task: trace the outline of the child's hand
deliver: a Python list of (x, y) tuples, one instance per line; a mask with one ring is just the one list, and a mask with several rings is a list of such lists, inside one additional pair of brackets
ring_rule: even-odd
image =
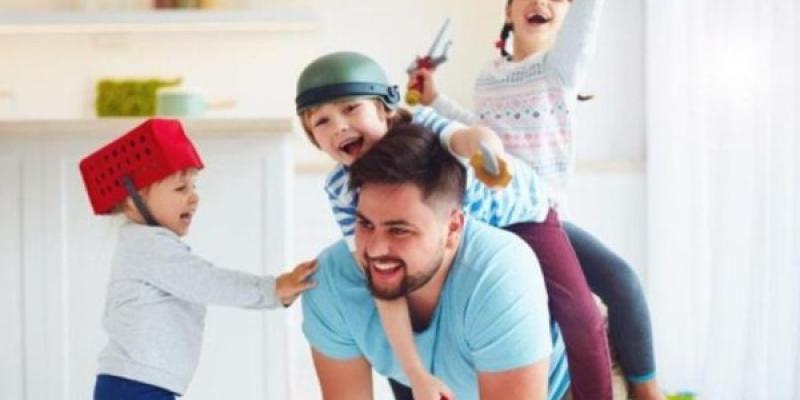
[[(513, 172), (509, 160), (504, 151), (503, 145), (496, 133), (488, 128), (477, 126), (467, 128), (463, 147), (464, 151), (470, 153), (470, 163), (474, 170), (477, 179), (484, 183), (488, 187), (494, 189), (499, 189), (504, 187), (510, 182)], [(485, 147), (494, 159), (495, 172), (487, 166), (490, 161), (483, 159), (488, 155), (481, 151), (481, 146)]]
[(409, 80), (407, 85), (408, 89), (415, 85), (419, 79), (423, 82), (419, 100), (419, 103), (426, 106), (430, 105), (438, 97), (438, 93), (433, 76), (433, 71), (424, 68), (422, 69), (417, 69), (409, 75)]
[(455, 398), (452, 392), (444, 383), (434, 376), (425, 371), (418, 374), (416, 376), (410, 377), (410, 381), (412, 388), (413, 398), (416, 400), (440, 400), (444, 399), (449, 400), (454, 400)]
[(498, 190), (504, 188), (510, 183), (513, 173), (511, 165), (505, 156), (496, 156), (495, 165), (497, 169), (496, 174), (488, 169), (485, 163), (484, 155), (480, 153), (475, 153), (470, 159), (470, 165), (473, 167), (476, 178), (489, 188)]
[(488, 127), (477, 125), (467, 127), (456, 130), (449, 139), (448, 145), (453, 152), (460, 157), (469, 158), (473, 155), (480, 152), (482, 143), (493, 153), (499, 158), (505, 158), (505, 154), (502, 142), (496, 133)]
[(317, 260), (311, 260), (299, 264), (290, 272), (280, 275), (276, 280), (276, 293), (281, 302), (284, 306), (288, 306), (304, 291), (317, 285), (308, 278), (316, 271), (317, 265)]

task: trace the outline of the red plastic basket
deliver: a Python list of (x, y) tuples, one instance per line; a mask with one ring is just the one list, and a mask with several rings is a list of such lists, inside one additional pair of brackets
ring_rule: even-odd
[(203, 168), (203, 164), (191, 141), (185, 134), (180, 121), (172, 119), (148, 119), (147, 121), (81, 160), (80, 170), (91, 204), (95, 214), (107, 214), (128, 196), (123, 181), (124, 176), (130, 177), (136, 189), (141, 189), (174, 173), (187, 168)]

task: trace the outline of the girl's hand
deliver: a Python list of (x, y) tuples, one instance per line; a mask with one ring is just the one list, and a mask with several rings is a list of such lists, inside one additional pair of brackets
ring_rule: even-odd
[(299, 264), (290, 272), (280, 275), (276, 280), (276, 293), (281, 302), (285, 306), (289, 306), (302, 292), (315, 286), (317, 284), (310, 280), (310, 276), (316, 271), (317, 265), (317, 260), (311, 260)]
[(419, 101), (422, 105), (429, 106), (438, 97), (438, 93), (433, 76), (433, 71), (426, 69), (417, 69), (409, 75), (408, 89), (415, 85), (418, 79), (422, 81), (421, 97), (420, 97)]
[(410, 377), (410, 381), (412, 388), (413, 398), (416, 400), (454, 400), (455, 398), (452, 392), (444, 383), (434, 376), (425, 371)]

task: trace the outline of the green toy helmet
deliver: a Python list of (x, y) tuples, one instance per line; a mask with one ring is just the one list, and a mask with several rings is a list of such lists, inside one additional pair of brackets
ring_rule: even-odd
[(372, 59), (362, 54), (353, 52), (337, 52), (320, 57), (308, 65), (302, 72), (297, 83), (296, 110), (299, 115), (309, 107), (339, 99), (351, 97), (374, 97), (379, 99), (388, 107), (392, 109), (400, 102), (400, 94), (397, 85), (390, 85), (382, 68)]

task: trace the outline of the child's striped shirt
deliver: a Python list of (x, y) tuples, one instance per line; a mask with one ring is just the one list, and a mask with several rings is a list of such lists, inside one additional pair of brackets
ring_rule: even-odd
[[(510, 162), (514, 173), (510, 184), (502, 190), (492, 190), (477, 179), (472, 169), (467, 166), (467, 185), (463, 202), (463, 209), (472, 218), (500, 227), (523, 222), (542, 222), (546, 217), (550, 207), (549, 201), (542, 183), (534, 171), (523, 162), (512, 158)], [(349, 190), (349, 167), (339, 164), (332, 171), (326, 180), (325, 188), (336, 220), (351, 251), (355, 249), (354, 239), (356, 222), (356, 208), (358, 201), (358, 194)], [(430, 108), (420, 107), (413, 113), (412, 123), (420, 124), (434, 131), (441, 139), (443, 146), (447, 146), (448, 139), (454, 131), (465, 127), (461, 124), (447, 120), (438, 115)], [(467, 160), (457, 157), (465, 165)]]

